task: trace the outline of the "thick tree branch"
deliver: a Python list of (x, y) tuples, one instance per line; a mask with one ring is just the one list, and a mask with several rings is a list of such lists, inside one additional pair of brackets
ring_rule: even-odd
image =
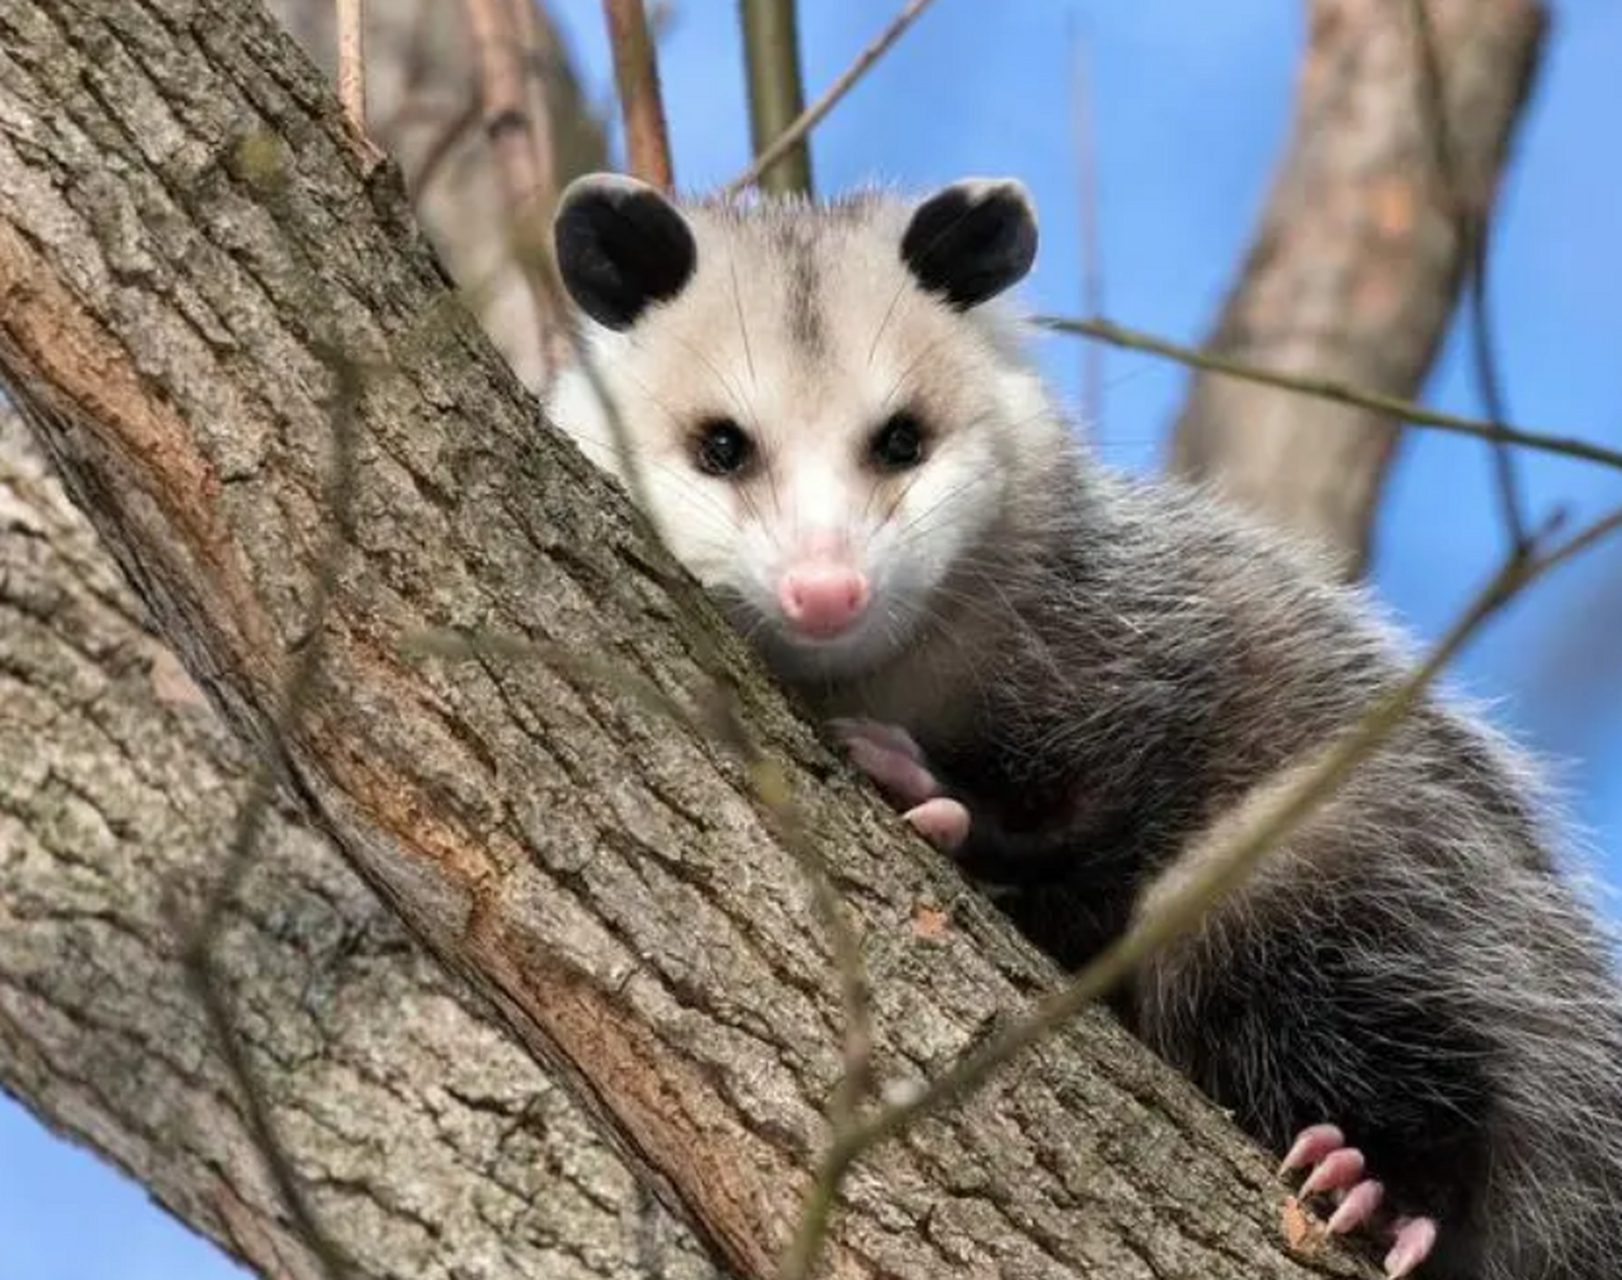
[[(169, 653), (142, 629), (139, 603), (35, 453), (14, 414), (0, 417), (0, 957), (0, 1082), (57, 1129), (90, 1144), (143, 1184), (160, 1203), (267, 1278), (318, 1274), (270, 1187), (201, 1009), (189, 997), (173, 915), (195, 913), (221, 873), (221, 853), (247, 785), (250, 764)], [(257, 862), (235, 900), (218, 949), (237, 1034), (296, 1171), (327, 1228), (366, 1276), (471, 1277), (499, 1257), (499, 1275), (569, 1280), (638, 1280), (650, 1274), (706, 1280), (718, 1275), (695, 1240), (641, 1192), (628, 1168), (597, 1144), (588, 1118), (420, 950), (328, 844), (279, 800), (266, 821)]]
[[(1406, 399), (1416, 395), (1447, 329), (1472, 250), (1461, 234), (1456, 191), (1469, 191), (1485, 216), (1536, 66), (1547, 19), (1539, 0), (1426, 0), (1442, 85), (1455, 187), (1437, 181), (1426, 113), (1419, 110), (1423, 71), (1409, 6), (1378, 0), (1312, 0), (1309, 45), (1300, 78), (1294, 134), (1257, 234), (1207, 346), (1218, 357), (1326, 377)], [(1178, 473), (1215, 480), (1222, 489), (1338, 551), (1349, 575), (1360, 574), (1369, 558), (1380, 488), (1394, 455), (1401, 423), (1367, 411), (1321, 403), (1221, 377), (1198, 377), (1176, 428), (1169, 465)]]
[[(839, 988), (803, 875), (763, 821), (742, 771), (694, 727), (654, 715), (615, 682), (591, 682), (547, 653), (607, 655), (682, 700), (720, 674), (784, 771), (861, 926), (874, 1003), (873, 1073), (881, 1085), (917, 1085), (1053, 976), (804, 731), (699, 595), (632, 533), (622, 495), (536, 419), (534, 406), (447, 288), (387, 170), (364, 172), (334, 100), (299, 53), (252, 4), (199, 0), (184, 12), (141, 0), (23, 0), (0, 16), (0, 375), (159, 624), (240, 736), (261, 746), (305, 614), (330, 516), (320, 505), (332, 449), (333, 353), (366, 375), (357, 415), (354, 539), (337, 576), (318, 692), (281, 748), (299, 804), (444, 965), (468, 979), (536, 1059), (569, 1082), (644, 1181), (695, 1224), (715, 1255), (746, 1275), (768, 1275), (793, 1228), (842, 1066)], [(1304, 1275), (1280, 1240), (1270, 1170), (1191, 1090), (1099, 1015), (1030, 1054), (965, 1106), (879, 1149), (846, 1186), (827, 1255), (834, 1275)], [(406, 659), (403, 636), (467, 628), (534, 647), (535, 658)], [(700, 671), (697, 652), (720, 652), (725, 671)]]

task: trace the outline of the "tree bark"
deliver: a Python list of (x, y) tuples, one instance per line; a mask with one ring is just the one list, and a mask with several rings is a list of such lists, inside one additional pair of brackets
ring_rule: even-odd
[[(604, 656), (690, 705), (713, 664), (786, 776), (861, 931), (874, 994), (876, 1075), (885, 1084), (919, 1082), (1054, 975), (804, 729), (693, 587), (634, 533), (623, 496), (550, 431), (415, 235), (398, 180), (368, 164), (318, 75), (257, 5), (213, 0), (22, 0), (0, 15), (0, 377), (147, 607), (238, 736), (278, 759), (301, 811), (446, 968), (468, 980), (532, 1057), (570, 1086), (646, 1185), (692, 1224), (716, 1260), (747, 1275), (768, 1275), (795, 1222), (841, 1063), (838, 988), (801, 868), (757, 810), (747, 776), (697, 725), (659, 713), (622, 680), (598, 678), (569, 655)], [(840, 1276), (1286, 1276), (1351, 1273), (1337, 1254), (1303, 1266), (1286, 1252), (1268, 1167), (1186, 1084), (1097, 1014), (1023, 1059), (972, 1101), (871, 1154), (844, 1188), (825, 1273)], [(12, 1044), (94, 1011), (82, 990), (51, 1004), (36, 978), (9, 1019), (10, 1076), (33, 1105), (58, 1072), (149, 1140), (165, 1131), (161, 1103), (126, 1095), (132, 1058), (53, 1065)], [(347, 1237), (363, 1229), (345, 1154), (322, 1133), (302, 1146), (326, 1220)], [(171, 1204), (202, 1219), (204, 1202), (266, 1206), (263, 1181), (179, 1159)], [(339, 522), (348, 532), (323, 617), (310, 621), (334, 514), (325, 497), (339, 438), (352, 435), (353, 467)], [(408, 636), (451, 627), (518, 642), (464, 662), (402, 653)], [(242, 909), (242, 948), (301, 919), (262, 877)], [(289, 725), (274, 720), (289, 663), (320, 644), (316, 689)], [(137, 1168), (143, 1152), (83, 1103), (83, 1131)], [(208, 1089), (200, 1053), (177, 1046), (173, 1089)], [(269, 1246), (252, 1254), (272, 1274), (306, 1274), (304, 1263)], [(121, 870), (105, 845), (67, 840), (104, 875)], [(230, 1239), (286, 1221), (252, 1211), (222, 1229)], [(372, 1121), (390, 1124), (395, 1102), (378, 1088)], [(921, 907), (947, 912), (945, 929), (917, 927)]]
[[(0, 416), (0, 1086), (135, 1177), (171, 1212), (265, 1277), (315, 1277), (315, 1264), (283, 1218), (200, 1007), (189, 996), (175, 924), (214, 884), (251, 765), (170, 654), (142, 628), (140, 605), (82, 517), (71, 508), (13, 414)], [(243, 1043), (298, 1171), (366, 1276), (626, 1280), (652, 1274), (696, 1280), (719, 1275), (705, 1253), (598, 1139), (588, 1118), (412, 941), (321, 835), (279, 804), (219, 948)]]
[[(1235, 361), (1334, 378), (1368, 390), (1409, 398), (1418, 394), (1443, 339), (1468, 265), (1469, 245), (1460, 234), (1460, 206), (1479, 221), (1488, 211), (1539, 58), (1547, 19), (1539, 0), (1425, 0), (1443, 92), (1450, 174), (1439, 173), (1413, 0), (1312, 0), (1309, 43), (1299, 80), (1294, 132), (1253, 243), (1205, 347)], [(1378, 414), (1214, 374), (1201, 373), (1175, 427), (1169, 461), (1173, 472), (1205, 480), (1280, 523), (1321, 541), (1351, 577), (1360, 576), (1369, 560), (1382, 485), (1394, 458), (1401, 424)]]

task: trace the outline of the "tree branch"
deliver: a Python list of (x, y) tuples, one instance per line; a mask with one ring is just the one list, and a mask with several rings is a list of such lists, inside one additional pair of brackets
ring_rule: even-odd
[(650, 31), (643, 0), (602, 0), (614, 57), (616, 84), (621, 103), (631, 173), (645, 181), (668, 191), (673, 187), (674, 177), (654, 41)]
[(794, 0), (738, 0), (743, 31), (752, 143), (758, 159), (752, 169), (764, 190), (778, 194), (812, 192), (812, 176), (809, 147), (803, 129), (789, 137), (794, 122), (805, 114), (799, 55), (797, 18)]
[(764, 172), (793, 150), (802, 146), (803, 140), (907, 30), (934, 0), (909, 0), (879, 35), (862, 50), (853, 61), (810, 106), (806, 108), (785, 128), (762, 145), (762, 139), (756, 138), (757, 156), (745, 170), (721, 189), (723, 194), (735, 194), (758, 182)]
[[(176, 915), (195, 915), (220, 876), (220, 851), (251, 785), (252, 764), (169, 654), (142, 629), (140, 604), (43, 465), (13, 413), (0, 414), (0, 818), (0, 1088), (140, 1182), (158, 1203), (263, 1277), (314, 1280), (318, 1265), (267, 1179), (218, 1041), (189, 991)], [(645, 1202), (629, 1169), (599, 1144), (587, 1117), (411, 939), (320, 835), (297, 818), (285, 792), (266, 811), (256, 855), (227, 911), (215, 952), (221, 993), (236, 1011), (231, 1047), (247, 1059), (291, 1167), (317, 1215), (363, 1276), (442, 1280), (481, 1274), (500, 1258), (502, 1274), (561, 1280), (720, 1280), (698, 1243), (659, 1207)]]
[(367, 119), (364, 38), (364, 0), (335, 0), (338, 32), (338, 96), (358, 136), (365, 137), (368, 131)]

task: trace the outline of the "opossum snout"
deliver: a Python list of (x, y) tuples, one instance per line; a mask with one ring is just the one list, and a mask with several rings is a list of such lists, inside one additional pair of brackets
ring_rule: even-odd
[(862, 617), (869, 595), (867, 579), (859, 570), (847, 562), (825, 559), (816, 559), (793, 564), (783, 574), (778, 585), (778, 599), (784, 615), (795, 630), (809, 638), (830, 639), (843, 633)]

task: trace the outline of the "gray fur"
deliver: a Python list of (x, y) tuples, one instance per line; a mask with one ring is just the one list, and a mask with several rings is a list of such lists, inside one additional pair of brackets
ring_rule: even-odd
[[(696, 573), (723, 598), (785, 679), (822, 715), (861, 715), (906, 727), (974, 818), (964, 868), (1016, 888), (1007, 905), (1022, 927), (1067, 966), (1082, 963), (1298, 766), (1403, 674), (1411, 657), (1362, 592), (1337, 585), (1313, 555), (1200, 490), (1110, 472), (1065, 429), (993, 307), (955, 311), (907, 285), (904, 267), (889, 265), (909, 206), (870, 194), (820, 207), (798, 201), (686, 206), (700, 245), (695, 283), (659, 317), (629, 335), (588, 334), (643, 460), (678, 473), (682, 456), (669, 443), (702, 382), (753, 386), (753, 406), (771, 378), (795, 382), (781, 414), (845, 388), (869, 339), (950, 438), (934, 463), (958, 477), (883, 553), (903, 560), (949, 525), (959, 542), (916, 619), (900, 603), (891, 645), (854, 668), (819, 668), (785, 649), (740, 562), (808, 449), (829, 456), (825, 433), (867, 429), (824, 425), (809, 443), (782, 422), (758, 422), (769, 491), (698, 500), (689, 476), (653, 491), (654, 516)], [(1434, 697), (1195, 936), (1152, 961), (1113, 1002), (1125, 1021), (1278, 1153), (1305, 1124), (1334, 1121), (1366, 1152), (1395, 1209), (1439, 1218), (1438, 1250), (1419, 1274), (1441, 1280), (1596, 1280), (1616, 1274), (1622, 1245), (1622, 1016), (1607, 938), (1560, 868), (1561, 839), (1532, 766), (1469, 709)], [(554, 395), (552, 415), (610, 469), (599, 417), (576, 384)], [(748, 336), (724, 336), (715, 318), (737, 308)], [(681, 344), (702, 346), (703, 362), (664, 356)], [(719, 523), (696, 542), (690, 528), (701, 516)]]
[[(1607, 936), (1559, 872), (1545, 803), (1529, 763), (1466, 711), (1433, 699), (1196, 936), (1153, 961), (1116, 1003), (1126, 1022), (1278, 1153), (1307, 1122), (1340, 1123), (1404, 1210), (1439, 1217), (1439, 1248), (1422, 1275), (1461, 1280), (1595, 1280), (1616, 1275), (1622, 1239), (1622, 1025)], [(1010, 556), (983, 577), (1000, 588), (999, 614), (977, 636), (962, 616), (926, 643), (1008, 656), (973, 690), (982, 708), (966, 727), (933, 737), (923, 717), (916, 735), (975, 811), (974, 870), (1001, 879), (1024, 858), (1055, 852), (1081, 869), (1044, 876), (1010, 901), (1021, 925), (1068, 964), (1079, 964), (1112, 936), (1158, 879), (1199, 855), (1203, 842), (1404, 673), (1404, 654), (1359, 593), (1336, 588), (1294, 549), (1205, 496), (1170, 484), (1108, 476), (1082, 457), (1055, 465), (1054, 509), (1029, 531), (1049, 552), (1009, 539)], [(1008, 799), (1036, 793), (1034, 814)]]

